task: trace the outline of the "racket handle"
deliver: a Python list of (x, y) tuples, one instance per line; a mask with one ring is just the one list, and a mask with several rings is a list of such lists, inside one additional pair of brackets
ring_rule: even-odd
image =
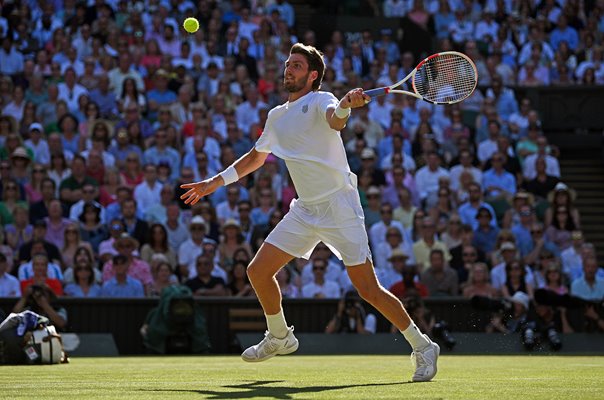
[(389, 87), (384, 87), (380, 88), (374, 89), (364, 91), (364, 93), (373, 98), (379, 96), (385, 95), (389, 93), (390, 89)]

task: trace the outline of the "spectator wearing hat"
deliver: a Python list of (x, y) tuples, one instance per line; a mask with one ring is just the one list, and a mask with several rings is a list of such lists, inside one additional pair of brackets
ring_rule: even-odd
[(569, 188), (566, 184), (559, 182), (556, 185), (553, 191), (549, 193), (547, 199), (550, 205), (550, 207), (545, 211), (544, 220), (544, 224), (546, 228), (550, 226), (554, 220), (555, 212), (559, 207), (565, 207), (570, 214), (572, 221), (578, 230), (580, 227), (580, 216), (578, 210), (574, 205), (576, 194), (574, 190)]
[(251, 257), (253, 253), (250, 246), (246, 241), (241, 231), (241, 227), (238, 221), (234, 219), (227, 219), (222, 226), (222, 234), (220, 242), (217, 249), (220, 259), (220, 266), (228, 270), (234, 264), (233, 256), (238, 249), (243, 248), (248, 254)]
[(214, 264), (210, 258), (204, 255), (200, 255), (195, 258), (195, 274), (185, 282), (185, 286), (189, 287), (195, 296), (227, 296), (226, 284), (225, 281), (221, 278), (213, 276), (211, 274)]
[(386, 186), (386, 181), (385, 176), (382, 170), (378, 169), (376, 165), (376, 156), (375, 151), (371, 148), (367, 147), (362, 150), (361, 155), (361, 167), (360, 174), (363, 174), (365, 172), (370, 174), (371, 178), (371, 185), (378, 186)]
[(479, 223), (474, 232), (473, 245), (480, 250), (487, 254), (489, 254), (495, 250), (495, 245), (499, 229), (498, 227), (494, 227), (489, 223), (493, 217), (492, 211), (485, 207), (480, 207), (475, 217)]
[[(376, 269), (376, 276), (381, 285), (385, 288), (389, 288), (401, 280), (401, 275), (404, 269), (407, 265), (407, 262), (410, 254), (398, 247), (391, 249), (388, 253), (388, 257), (381, 261), (384, 264)], [(377, 260), (376, 265), (377, 267)]]
[[(145, 296), (145, 292), (144, 287), (140, 280), (136, 278), (132, 272), (132, 265), (128, 257), (122, 254), (118, 254), (109, 262), (105, 264), (106, 267), (110, 265), (112, 274), (105, 279), (105, 267), (103, 268), (104, 282), (101, 291), (101, 297), (124, 298), (141, 298)], [(152, 284), (152, 279), (149, 283)], [(149, 278), (151, 277), (149, 272)]]
[[(135, 254), (138, 254), (139, 242), (125, 231), (114, 241), (113, 247), (117, 250), (119, 256), (126, 256), (127, 274), (141, 282), (144, 286), (152, 284), (153, 280), (151, 273), (149, 264), (139, 258), (135, 258)], [(103, 265), (102, 272), (103, 282), (106, 282), (115, 276), (116, 272), (113, 265), (113, 259), (112, 259)]]
[(43, 137), (44, 129), (40, 123), (35, 122), (29, 125), (29, 138), (24, 143), (25, 147), (31, 150), (35, 155), (35, 162), (39, 164), (46, 165), (50, 165), (50, 152), (47, 141)]
[(12, 153), (10, 157), (11, 167), (11, 175), (20, 185), (24, 185), (29, 182), (30, 178), (30, 172), (29, 167), (31, 163), (31, 158), (27, 151), (24, 147), (20, 146), (15, 149)]
[[(376, 186), (370, 185), (365, 192), (366, 204), (363, 208), (365, 216), (365, 224), (368, 229), (374, 224), (380, 221), (381, 217), (380, 211), (381, 209), (381, 190)], [(359, 191), (361, 194), (361, 199), (363, 194), (362, 189), (363, 181), (371, 182), (370, 174), (368, 172), (362, 173), (359, 178)]]
[(137, 201), (130, 197), (124, 200), (121, 205), (121, 209), (122, 223), (124, 224), (126, 232), (127, 232), (141, 244), (146, 243), (148, 232), (148, 226), (147, 222), (141, 219), (137, 213)]
[(189, 227), (190, 238), (179, 246), (178, 251), (178, 255), (179, 273), (180, 277), (183, 282), (196, 276), (197, 271), (196, 264), (197, 257), (203, 254), (202, 244), (208, 229), (207, 223), (204, 218), (199, 215), (195, 215), (191, 220)]
[[(501, 263), (493, 267), (491, 271), (491, 283), (494, 288), (498, 290), (503, 290), (503, 287), (506, 283), (507, 279), (506, 270), (506, 266), (511, 264), (515, 261), (517, 261), (517, 250), (515, 244), (512, 242), (503, 242), (500, 248), (500, 250), (503, 260)], [(524, 274), (525, 282), (531, 284), (534, 280), (533, 272), (526, 264), (524, 267), (525, 272)]]
[(147, 94), (149, 109), (148, 118), (154, 121), (157, 117), (157, 113), (161, 106), (169, 106), (177, 101), (178, 97), (173, 91), (168, 88), (169, 78), (168, 72), (162, 68), (156, 71), (153, 79), (154, 89), (148, 92)]
[(503, 217), (502, 224), (502, 229), (509, 229), (513, 226), (519, 223), (521, 219), (520, 214), (522, 207), (527, 206), (532, 207), (532, 202), (533, 198), (530, 194), (523, 190), (518, 190), (515, 194), (512, 201), (512, 207), (507, 210), (506, 211)]
[(429, 264), (420, 275), (420, 282), (427, 287), (430, 297), (445, 296), (459, 296), (459, 285), (457, 273), (445, 263), (445, 253), (439, 249), (432, 249), (429, 258)]

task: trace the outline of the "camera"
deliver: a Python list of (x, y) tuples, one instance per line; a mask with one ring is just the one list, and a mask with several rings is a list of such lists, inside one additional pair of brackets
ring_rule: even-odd
[(523, 329), (521, 333), (522, 343), (527, 351), (533, 350), (536, 344), (536, 340), (535, 327), (533, 323), (527, 323)]
[(562, 342), (560, 337), (559, 334), (555, 328), (551, 327), (546, 331), (546, 335), (549, 342), (552, 350), (556, 351), (560, 350), (562, 346)]
[(32, 284), (31, 287), (31, 298), (36, 299), (46, 295), (46, 290), (43, 286), (35, 284)]
[(447, 349), (452, 350), (456, 344), (456, 339), (452, 336), (447, 323), (444, 321), (439, 321), (435, 323), (432, 331), (434, 337), (442, 341)]

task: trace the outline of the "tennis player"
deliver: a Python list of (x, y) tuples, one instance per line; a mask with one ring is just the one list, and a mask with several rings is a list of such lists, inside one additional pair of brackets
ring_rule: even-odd
[(340, 101), (331, 93), (319, 91), (325, 68), (322, 54), (314, 47), (294, 44), (286, 61), (283, 84), (289, 95), (288, 101), (270, 111), (263, 133), (251, 150), (218, 175), (199, 182), (181, 185), (187, 192), (180, 197), (188, 204), (194, 204), (223, 185), (231, 184), (261, 167), (270, 152), (285, 161), (299, 197), (292, 202), (289, 212), (267, 237), (248, 267), (248, 275), (265, 313), (268, 329), (264, 339), (258, 344), (247, 348), (242, 355), (243, 360), (250, 362), (263, 361), (276, 355), (284, 355), (297, 351), (298, 341), (293, 334), (294, 328), (287, 326), (281, 304), (282, 296), (274, 275), (294, 257), (308, 258), (319, 241), (323, 241), (345, 264), (350, 278), (362, 298), (372, 305), (400, 330), (413, 349), (411, 358), (416, 367), (412, 381), (429, 381), (435, 376), (440, 348), (418, 329), (399, 300), (378, 283), (373, 267), (364, 222), (364, 216), (357, 189), (357, 178), (350, 170), (339, 131), (344, 128), (353, 108), (363, 107), (370, 99), (360, 88), (349, 91)]

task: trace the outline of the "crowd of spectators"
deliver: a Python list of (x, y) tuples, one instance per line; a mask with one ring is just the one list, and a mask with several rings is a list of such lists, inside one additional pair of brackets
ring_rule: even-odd
[[(47, 285), (56, 296), (156, 297), (167, 285), (186, 284), (197, 296), (255, 296), (244, 269), (269, 232), (282, 219), (296, 193), (283, 162), (270, 154), (263, 168), (190, 207), (179, 200), (180, 184), (211, 177), (249, 150), (261, 133), (270, 108), (288, 99), (281, 85), (283, 64), (293, 43), (317, 44), (314, 31), (296, 32), (294, 8), (286, 1), (92, 0), (37, 1), (7, 1), (0, 7), (0, 178), (0, 296), (28, 296), (32, 285)], [(396, 18), (405, 17), (435, 36), (434, 50), (460, 49), (472, 57), (478, 68), (481, 88), (459, 105), (433, 106), (408, 96), (384, 96), (355, 111), (341, 135), (358, 185), (378, 280), (398, 296), (485, 295), (496, 297), (543, 288), (591, 299), (604, 298), (603, 270), (597, 268), (593, 245), (584, 241), (574, 190), (561, 181), (558, 152), (543, 133), (539, 114), (529, 99), (516, 96), (513, 85), (603, 84), (602, 43), (604, 32), (603, 1), (402, 1), (369, 2), (376, 14)], [(396, 32), (366, 30), (350, 37), (335, 29), (323, 49), (327, 67), (322, 88), (340, 97), (350, 88), (389, 84), (402, 78), (415, 66), (415, 56), (397, 45)], [(285, 297), (338, 298), (352, 289), (343, 265), (325, 244), (319, 243), (309, 260), (295, 259), (276, 277)], [(180, 22), (191, 15), (200, 19), (201, 29), (192, 35), (183, 31)]]

